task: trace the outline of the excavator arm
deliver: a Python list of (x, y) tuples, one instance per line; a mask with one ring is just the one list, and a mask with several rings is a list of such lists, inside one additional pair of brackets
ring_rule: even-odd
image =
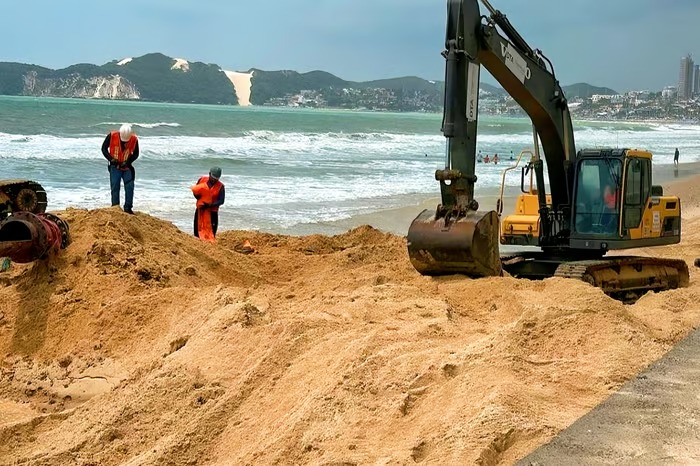
[(445, 169), (436, 171), (435, 177), (440, 183), (442, 202), (433, 214), (425, 210), (413, 222), (408, 233), (409, 255), (415, 268), (424, 274), (463, 273), (473, 276), (496, 275), (502, 273), (498, 249), (498, 215), (494, 212), (478, 212), (479, 204), (474, 198), (479, 90), (480, 69), (482, 64), (527, 113), (542, 144), (549, 174), (551, 205), (546, 202), (543, 162), (538, 158), (533, 162), (537, 183), (543, 245), (552, 245), (560, 233), (567, 231), (570, 217), (571, 166), (575, 153), (573, 130), (566, 100), (554, 73), (547, 68), (545, 58), (526, 43), (503, 14), (493, 8), (487, 0), (481, 0), (489, 11), (490, 16), (481, 16), (478, 0), (448, 0), (445, 48), (445, 98), (442, 131), (447, 140)]
[[(484, 66), (529, 116), (542, 144), (548, 168), (553, 210), (570, 204), (569, 191), (570, 176), (567, 168), (574, 159), (575, 151), (574, 137), (570, 114), (565, 97), (551, 66), (548, 70), (544, 57), (525, 42), (502, 13), (492, 8), (487, 0), (482, 1), (491, 14), (482, 21), (477, 0), (449, 0), (446, 45), (446, 87), (443, 132), (448, 141), (450, 165), (461, 169), (466, 173), (473, 173), (475, 165), (476, 139), (478, 111), (480, 65)], [(499, 26), (504, 35), (498, 31)]]

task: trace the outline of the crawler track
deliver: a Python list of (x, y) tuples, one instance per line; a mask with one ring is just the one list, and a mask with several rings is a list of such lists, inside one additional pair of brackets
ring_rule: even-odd
[(25, 211), (36, 214), (40, 214), (46, 212), (47, 202), (47, 194), (43, 187), (37, 182), (26, 180), (12, 179), (14, 180), (0, 180), (0, 220), (12, 212)]
[(621, 256), (595, 260), (565, 262), (557, 267), (554, 276), (558, 277), (579, 279), (600, 288), (607, 294), (624, 302), (634, 301), (640, 296), (648, 291), (661, 291), (689, 286), (689, 272), (687, 264), (682, 260), (632, 256)]
[(687, 264), (682, 260), (635, 256), (613, 256), (597, 259), (589, 259), (581, 260), (547, 256), (541, 253), (529, 254), (515, 254), (501, 257), (504, 270), (518, 278), (541, 279), (552, 277), (557, 277), (580, 280), (602, 289), (605, 293), (614, 298), (627, 303), (636, 301), (640, 296), (649, 291), (662, 291), (689, 286), (689, 272)]

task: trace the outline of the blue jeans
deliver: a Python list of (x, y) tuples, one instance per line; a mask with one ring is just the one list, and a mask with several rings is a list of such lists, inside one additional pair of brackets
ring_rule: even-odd
[(111, 198), (112, 207), (119, 205), (120, 199), (120, 188), (121, 182), (123, 179), (125, 191), (125, 198), (124, 209), (129, 210), (133, 208), (134, 182), (134, 174), (133, 169), (121, 170), (116, 167), (111, 166), (109, 170), (110, 176)]

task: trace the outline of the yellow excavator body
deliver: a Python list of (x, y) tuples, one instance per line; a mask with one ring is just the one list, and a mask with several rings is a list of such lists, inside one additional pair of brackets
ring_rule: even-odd
[[(529, 245), (535, 246), (539, 244), (540, 224), (538, 197), (536, 192), (520, 193), (516, 200), (513, 213), (505, 217), (501, 223), (500, 236), (500, 244)], [(551, 205), (551, 196), (547, 196), (547, 202)]]

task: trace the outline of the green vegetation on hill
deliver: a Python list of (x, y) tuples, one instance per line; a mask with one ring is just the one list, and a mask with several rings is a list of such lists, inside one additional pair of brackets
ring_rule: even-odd
[(416, 77), (404, 77), (362, 82), (347, 81), (326, 72), (318, 71), (303, 73), (292, 71), (270, 71), (254, 70), (251, 89), (251, 102), (255, 105), (288, 105), (294, 95), (303, 95), (305, 106), (324, 106), (340, 108), (363, 108), (381, 110), (406, 111), (435, 111), (442, 104), (443, 82), (435, 82)]
[[(100, 66), (83, 63), (56, 70), (28, 64), (0, 62), (0, 94), (13, 95), (50, 95), (82, 97), (95, 95), (95, 88), (102, 85), (101, 78), (114, 81), (115, 76), (122, 77), (116, 97), (113, 92), (103, 98), (135, 98), (151, 101), (237, 105), (238, 101), (233, 85), (218, 65), (189, 61), (186, 69), (173, 67), (175, 59), (159, 53), (150, 53), (121, 64), (116, 60)], [(402, 111), (442, 111), (444, 82), (427, 80), (414, 76), (358, 82), (344, 80), (330, 73), (318, 70), (302, 73), (290, 70), (268, 71), (253, 69), (250, 100), (253, 105), (290, 105)], [(579, 83), (562, 87), (567, 98), (587, 98), (595, 94), (617, 94), (612, 89)], [(502, 88), (481, 82), (480, 87), (501, 102), (507, 95)]]
[(119, 74), (135, 85), (143, 100), (175, 102), (188, 102), (210, 104), (237, 104), (238, 101), (230, 81), (217, 65), (210, 65), (199, 62), (189, 62), (189, 67), (187, 71), (180, 69), (171, 69), (174, 59), (159, 53), (152, 53), (134, 59), (123, 65), (118, 65), (116, 61), (105, 64), (100, 68), (109, 74)]
[(40, 75), (46, 75), (51, 74), (52, 70), (38, 66), (11, 62), (0, 62), (0, 95), (22, 95), (24, 87), (24, 77), (29, 73), (33, 71)]
[(299, 73), (295, 71), (286, 70), (278, 71), (265, 71), (254, 69), (253, 79), (251, 85), (251, 95), (250, 100), (253, 105), (263, 105), (271, 99), (285, 96), (287, 94), (297, 93), (303, 90), (315, 90), (336, 87), (344, 87), (348, 86), (348, 82), (329, 73), (321, 71), (313, 71), (306, 73)]
[[(233, 85), (217, 65), (206, 64), (198, 62), (189, 62), (187, 71), (180, 69), (171, 69), (176, 60), (159, 53), (153, 53), (136, 58), (120, 66), (115, 61), (99, 66), (92, 64), (76, 64), (60, 70), (53, 70), (37, 66), (17, 63), (0, 63), (0, 94), (9, 95), (33, 94), (30, 89), (40, 89), (44, 93), (48, 87), (59, 96), (71, 95), (76, 96), (92, 94), (83, 88), (76, 90), (76, 82), (81, 86), (89, 86), (88, 80), (99, 78), (110, 79), (117, 74), (133, 85), (142, 99), (152, 101), (215, 104), (237, 104), (238, 100)], [(33, 87), (27, 87), (25, 81), (29, 78), (34, 79), (38, 85)], [(51, 86), (41, 86), (46, 81), (51, 81)]]
[(585, 99), (590, 97), (593, 95), (614, 95), (618, 92), (606, 87), (598, 87), (585, 83), (578, 83), (562, 87), (565, 96), (569, 99), (577, 97)]

